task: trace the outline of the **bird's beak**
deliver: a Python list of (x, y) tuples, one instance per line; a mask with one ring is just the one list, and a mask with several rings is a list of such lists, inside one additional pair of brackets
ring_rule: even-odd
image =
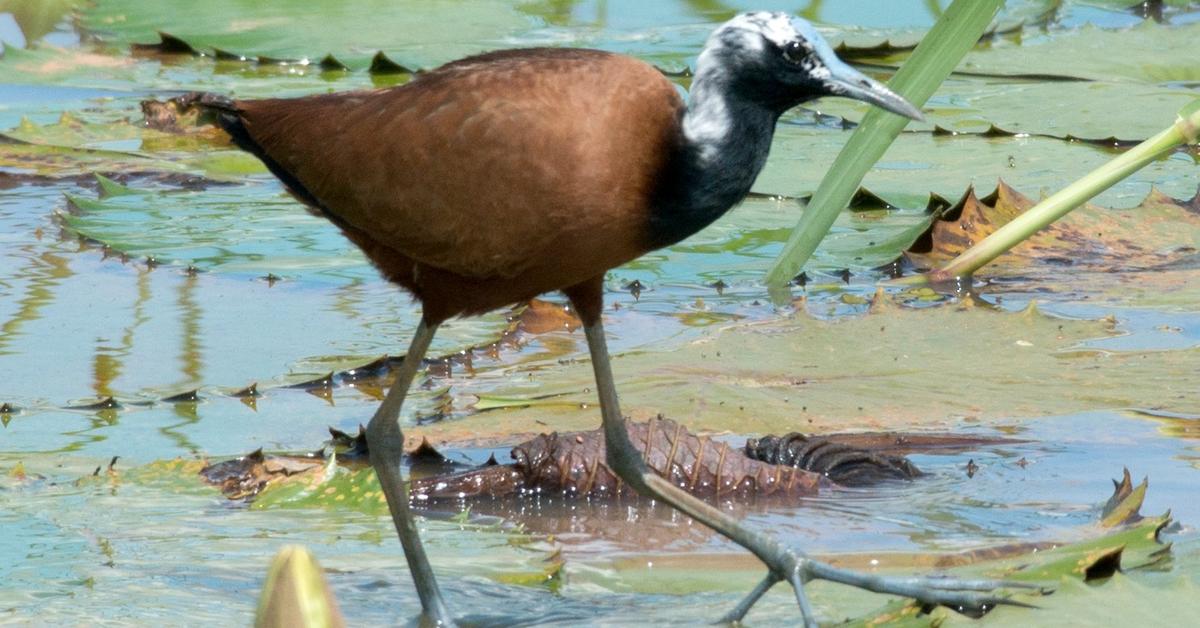
[(827, 89), (833, 94), (863, 101), (880, 107), (886, 110), (916, 121), (925, 121), (922, 112), (904, 98), (889, 89), (881, 83), (870, 78), (843, 62), (831, 53), (828, 58), (822, 54), (822, 59), (830, 73), (825, 80)]

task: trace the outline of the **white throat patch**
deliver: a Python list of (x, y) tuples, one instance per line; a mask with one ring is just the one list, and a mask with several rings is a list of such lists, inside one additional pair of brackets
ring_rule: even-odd
[(703, 89), (691, 94), (689, 106), (683, 120), (683, 134), (688, 141), (699, 148), (701, 158), (708, 162), (719, 153), (721, 143), (727, 139), (732, 132), (732, 121), (726, 104), (718, 89), (707, 94)]
[(682, 128), (685, 138), (700, 149), (701, 158), (707, 161), (715, 157), (719, 151), (720, 145), (732, 132), (732, 123), (723, 88), (725, 69), (716, 58), (717, 54), (711, 46), (707, 46), (697, 61), (698, 74), (692, 84), (687, 111), (682, 122)]

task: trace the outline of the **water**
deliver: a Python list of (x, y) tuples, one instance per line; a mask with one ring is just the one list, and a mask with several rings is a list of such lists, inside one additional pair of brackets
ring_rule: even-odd
[[(92, 444), (88, 451), (124, 451), (117, 479), (88, 477), (95, 466), (108, 464), (105, 455), (4, 453), (0, 465), (5, 471), (20, 457), (30, 478), (22, 482), (6, 475), (0, 493), (4, 565), (0, 604), (11, 619), (73, 623), (98, 618), (121, 623), (143, 623), (171, 617), (221, 621), (251, 613), (266, 557), (285, 544), (301, 543), (315, 551), (346, 614), (356, 623), (390, 622), (410, 615), (417, 606), (387, 518), (334, 510), (252, 510), (229, 503), (188, 474), (150, 476), (132, 467), (140, 451), (163, 449), (161, 437), (172, 417), (151, 411), (137, 431), (161, 434), (119, 446)], [(827, 493), (796, 506), (735, 508), (753, 525), (770, 530), (788, 544), (853, 565), (906, 567), (916, 552), (954, 552), (1009, 543), (1071, 542), (1095, 536), (1099, 510), (1123, 464), (1152, 482), (1143, 513), (1157, 515), (1169, 509), (1183, 525), (1166, 540), (1195, 543), (1200, 506), (1188, 498), (1200, 472), (1196, 441), (1165, 435), (1159, 420), (1123, 413), (1105, 412), (1032, 420), (997, 429), (963, 427), (966, 433), (1028, 439), (1025, 443), (986, 446), (970, 452), (912, 457), (930, 475), (914, 482)], [(569, 504), (547, 500), (501, 509), (503, 526), (490, 528), (495, 513), (484, 503), (471, 507), (470, 515), (481, 527), (450, 522), (457, 508), (428, 512), (421, 527), (455, 613), (490, 623), (564, 624), (582, 620), (619, 623), (638, 617), (658, 623), (685, 624), (716, 616), (761, 576), (761, 568), (727, 542), (662, 508), (640, 504)], [(483, 576), (534, 570), (556, 550), (565, 562), (563, 583), (557, 591), (500, 584)], [(789, 615), (788, 597), (774, 594), (751, 619), (766, 623)], [(818, 606), (840, 601), (837, 588), (821, 586), (814, 593)], [(512, 545), (514, 525), (535, 539)], [(964, 474), (968, 458), (980, 467), (972, 478)], [(468, 450), (459, 453), (476, 460), (489, 450)]]

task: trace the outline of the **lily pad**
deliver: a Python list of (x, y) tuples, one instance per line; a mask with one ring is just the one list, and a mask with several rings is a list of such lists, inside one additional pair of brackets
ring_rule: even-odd
[[(897, 306), (887, 296), (879, 296), (867, 315), (823, 321), (802, 314), (793, 319), (728, 325), (684, 346), (617, 355), (612, 364), (625, 411), (639, 418), (654, 413), (689, 417), (690, 428), (719, 431), (734, 423), (742, 433), (773, 433), (799, 429), (817, 432), (849, 428), (892, 429), (896, 426), (937, 425), (964, 417), (979, 419), (1069, 413), (1098, 408), (1153, 406), (1181, 412), (1199, 412), (1187, 374), (1200, 367), (1200, 349), (1116, 352), (1087, 348), (1088, 341), (1118, 335), (1114, 320), (1074, 320), (1049, 316), (1032, 307), (1022, 312), (1005, 312), (972, 303), (918, 309)], [(471, 422), (471, 426), (430, 425), (425, 433), (447, 440), (478, 438), (497, 433), (539, 432), (538, 422), (551, 422), (559, 429), (590, 429), (597, 420), (591, 365), (584, 363), (514, 376), (506, 386), (490, 382), (492, 393), (506, 398), (506, 405), (518, 405), (517, 399), (557, 395), (556, 401), (575, 400), (578, 405), (539, 406), (538, 411), (494, 410), (485, 422)], [(459, 394), (470, 393), (470, 383), (463, 383)]]
[[(951, 77), (936, 93), (923, 109), (928, 123), (910, 123), (907, 132), (929, 131), (936, 128), (952, 132), (982, 134), (986, 137), (1003, 137), (989, 131), (999, 129), (1017, 136), (1044, 135), (1062, 139), (1083, 138), (1097, 141), (1109, 138), (1121, 139), (1125, 145), (1146, 139), (1174, 120), (1180, 108), (1198, 97), (1195, 91), (1128, 81), (1106, 81), (1063, 83), (1032, 81), (967, 80)], [(818, 102), (821, 114), (843, 117), (851, 121), (860, 120), (866, 109), (860, 103), (843, 99), (828, 98)]]
[[(1152, 589), (1129, 576), (1122, 576), (1117, 570), (1144, 569), (1169, 560), (1170, 546), (1158, 541), (1158, 531), (1169, 521), (1169, 517), (1152, 519), (1132, 528), (1093, 540), (1039, 552), (1033, 555), (1008, 559), (997, 564), (980, 564), (963, 572), (1003, 577), (1014, 581), (1037, 582), (1054, 587), (1053, 596), (1015, 595), (1017, 601), (1036, 606), (1029, 608), (1002, 605), (984, 617), (984, 621), (1003, 624), (1062, 620), (1077, 625), (1091, 625), (1078, 616), (1086, 607), (1102, 604), (1106, 609), (1105, 617), (1110, 619), (1115, 608), (1107, 592), (1110, 586), (1127, 595), (1131, 590), (1146, 591)], [(961, 625), (971, 620), (948, 609), (935, 609), (927, 613), (914, 603), (896, 603), (854, 621), (853, 625), (919, 626)], [(1195, 597), (1184, 599), (1187, 594), (1195, 591), (1195, 584), (1188, 585), (1188, 577), (1176, 578), (1158, 594), (1164, 604), (1181, 605), (1192, 611), (1200, 609)], [(1130, 599), (1126, 607), (1136, 608), (1135, 615), (1143, 615), (1150, 606), (1145, 599)], [(1179, 617), (1189, 616), (1188, 609)]]
[[(328, 221), (305, 213), (292, 198), (281, 194), (278, 186), (272, 184), (233, 188), (221, 187), (197, 191), (128, 189), (126, 194), (97, 199), (70, 195), (72, 211), (63, 215), (63, 223), (76, 234), (133, 259), (151, 259), (160, 264), (170, 263), (202, 269), (260, 276), (269, 272), (281, 276), (316, 274), (329, 278), (353, 278), (372, 277), (374, 272), (358, 250), (348, 243)], [(238, 208), (254, 208), (243, 213)]]
[(1148, 83), (1170, 83), (1200, 81), (1200, 71), (1187, 55), (1176, 55), (1165, 51), (1189, 51), (1200, 34), (1200, 21), (1169, 26), (1146, 21), (1133, 28), (1114, 30), (1087, 24), (1064, 36), (1029, 38), (1017, 43), (998, 41), (989, 47), (977, 49), (967, 54), (959, 69), (993, 73), (1017, 73), (1045, 71), (1049, 60), (1053, 60), (1050, 67), (1063, 68), (1073, 76), (1097, 80), (1130, 80)]
[(221, 0), (205, 3), (181, 2), (159, 2), (148, 4), (134, 0), (104, 0), (85, 10), (80, 18), (81, 27), (103, 41), (123, 46), (157, 41), (160, 30), (182, 38), (201, 51), (221, 50), (280, 59), (317, 59), (330, 52), (349, 65), (363, 68), (376, 51), (386, 50), (392, 57), (421, 67), (444, 62), (501, 45), (506, 34), (514, 35), (531, 27), (531, 18), (514, 9), (512, 3), (493, 0), (471, 3), (470, 12), (453, 3), (416, 7), (408, 3), (328, 0), (291, 5), (282, 11), (277, 7), (247, 0)]
[[(1128, 209), (1112, 210), (1089, 205), (1074, 211), (1017, 246), (980, 271), (981, 276), (998, 277), (1015, 276), (1027, 279), (1032, 276), (1047, 278), (1067, 267), (1072, 268), (1072, 281), (1064, 287), (1071, 290), (1114, 283), (1114, 274), (1139, 273), (1143, 282), (1153, 279), (1151, 271), (1193, 267), (1197, 261), (1197, 249), (1200, 245), (1200, 193), (1194, 199), (1175, 199), (1153, 190), (1138, 206)], [(1033, 201), (1001, 182), (994, 193), (980, 200), (971, 189), (958, 204), (933, 223), (931, 230), (906, 251), (906, 257), (920, 268), (935, 268), (958, 255), (1034, 205)]]

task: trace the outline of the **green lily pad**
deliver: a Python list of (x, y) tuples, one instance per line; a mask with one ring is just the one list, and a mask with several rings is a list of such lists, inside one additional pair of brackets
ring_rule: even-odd
[(82, 12), (81, 27), (106, 42), (122, 46), (157, 41), (160, 30), (182, 38), (202, 52), (216, 48), (237, 53), (281, 59), (317, 59), (330, 52), (352, 67), (365, 67), (376, 50), (386, 50), (392, 58), (421, 67), (440, 63), (499, 46), (506, 35), (514, 35), (533, 26), (530, 17), (513, 8), (512, 3), (492, 0), (471, 3), (469, 9), (452, 2), (422, 6), (374, 0), (321, 0), (280, 7), (248, 0), (220, 0), (204, 3), (170, 1), (147, 4), (136, 0), (102, 0)]
[(280, 193), (279, 188), (272, 184), (249, 187), (217, 187), (196, 191), (164, 191), (125, 189), (123, 194), (96, 199), (73, 195), (68, 197), (74, 211), (62, 215), (63, 222), (72, 232), (131, 258), (195, 267), (199, 269), (260, 275), (291, 276), (314, 273), (328, 278), (371, 277), (373, 272), (363, 257), (325, 220), (306, 213), (293, 199)]
[[(873, 303), (870, 314), (826, 321), (802, 315), (790, 319), (728, 325), (684, 346), (667, 346), (615, 356), (613, 367), (625, 411), (639, 417), (662, 411), (666, 416), (687, 417), (692, 429), (720, 431), (736, 423), (738, 431), (748, 433), (782, 433), (801, 427), (815, 431), (852, 428), (889, 429), (894, 426), (937, 425), (962, 416), (982, 419), (1069, 413), (1101, 408), (1150, 406), (1181, 412), (1200, 412), (1187, 375), (1200, 367), (1200, 349), (1118, 352), (1088, 348), (1089, 342), (1120, 335), (1112, 320), (1071, 320), (1045, 315), (1033, 307), (1023, 312), (1008, 312), (977, 306), (899, 307), (883, 296)], [(495, 410), (486, 422), (472, 422), (470, 426), (431, 425), (429, 436), (453, 440), (465, 428), (473, 439), (495, 434), (537, 432), (537, 422), (551, 423), (561, 430), (593, 428), (596, 420), (591, 365), (584, 363), (530, 372), (499, 386), (491, 382), (491, 393), (513, 398), (525, 395), (559, 395), (580, 405), (542, 406), (537, 413)], [(459, 387), (459, 394), (470, 393), (470, 384)]]
[(251, 507), (255, 509), (296, 508), (346, 508), (370, 514), (387, 514), (388, 507), (374, 471), (369, 467), (353, 470), (338, 467), (335, 460), (331, 457), (329, 464), (322, 470), (270, 484), (252, 502)]
[(32, 175), (52, 179), (65, 179), (87, 175), (94, 172), (181, 172), (185, 170), (183, 166), (163, 162), (132, 152), (27, 143), (13, 140), (5, 141), (0, 136), (0, 167), (18, 175)]
[[(1113, 138), (1126, 141), (1140, 141), (1156, 133), (1175, 118), (1180, 108), (1198, 97), (1194, 91), (1129, 81), (1100, 81), (1063, 83), (1024, 81), (966, 80), (952, 77), (936, 93), (923, 109), (928, 123), (910, 123), (907, 132), (931, 131), (936, 127), (951, 132), (980, 134), (999, 129), (1017, 135), (1045, 135), (1067, 140), (1072, 137), (1099, 140)], [(859, 103), (845, 99), (827, 98), (819, 101), (817, 108), (824, 114), (859, 120), (867, 109)]]
[(38, 125), (24, 117), (18, 126), (5, 132), (7, 136), (34, 144), (49, 145), (77, 148), (113, 149), (115, 144), (133, 142), (133, 146), (121, 146), (127, 150), (136, 150), (137, 144), (144, 136), (157, 133), (133, 125), (126, 121), (117, 123), (92, 123), (78, 118), (69, 112), (64, 112), (55, 124)]
[(1200, 23), (1193, 22), (1176, 25), (1163, 25), (1148, 20), (1132, 28), (1117, 30), (1085, 25), (1068, 34), (1057, 34), (1053, 37), (1027, 38), (1018, 43), (999, 41), (990, 46), (969, 52), (960, 66), (962, 70), (1003, 74), (1045, 72), (1048, 67), (1059, 68), (1073, 76), (1101, 81), (1128, 80), (1152, 83), (1192, 82), (1200, 80), (1200, 70), (1188, 55), (1169, 52), (1190, 50), (1200, 33)]
[[(1137, 526), (1095, 539), (992, 563), (983, 563), (955, 572), (960, 576), (1002, 577), (1007, 580), (1036, 583), (1053, 588), (1053, 595), (1017, 593), (1013, 599), (1034, 607), (999, 606), (982, 620), (1002, 624), (1061, 620), (1074, 625), (1092, 625), (1078, 617), (1085, 607), (1103, 604), (1108, 618), (1115, 607), (1108, 592), (1110, 587), (1127, 594), (1134, 590), (1147, 592), (1160, 587), (1144, 585), (1135, 570), (1148, 568), (1170, 561), (1170, 545), (1158, 541), (1158, 531), (1170, 521), (1169, 516), (1146, 520)], [(962, 625), (971, 620), (948, 609), (940, 608), (925, 614), (917, 603), (895, 602), (877, 611), (856, 619), (849, 625), (920, 626)], [(1157, 594), (1161, 602), (1195, 610), (1200, 608), (1194, 595), (1195, 587), (1186, 576), (1175, 578)], [(1142, 596), (1128, 600), (1126, 607), (1136, 609), (1131, 615), (1143, 615), (1156, 606)], [(1182, 617), (1192, 614), (1185, 610)]]

